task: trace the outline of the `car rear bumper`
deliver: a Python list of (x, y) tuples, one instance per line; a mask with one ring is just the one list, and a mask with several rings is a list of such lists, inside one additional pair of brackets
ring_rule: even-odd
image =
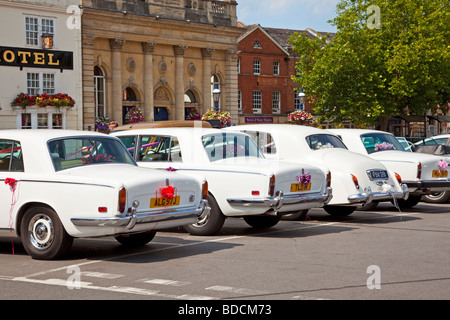
[(293, 209), (298, 210), (303, 210), (317, 207), (321, 207), (327, 204), (332, 199), (332, 188), (328, 187), (325, 193), (299, 194), (286, 195), (281, 191), (277, 191), (275, 197), (265, 198), (228, 198), (227, 200), (230, 205), (235, 206), (250, 207), (272, 209), (277, 212), (291, 212)]
[(158, 212), (141, 212), (137, 215), (137, 208), (139, 204), (134, 203), (130, 214), (124, 217), (86, 218), (72, 218), (71, 221), (75, 226), (82, 227), (102, 227), (125, 228), (130, 231), (139, 225), (145, 225), (147, 229), (163, 228), (179, 226), (197, 222), (200, 217), (209, 213), (210, 209), (206, 200), (203, 200), (198, 208), (194, 209), (185, 209), (167, 208)]
[(359, 203), (364, 204), (368, 204), (375, 201), (377, 202), (384, 201), (389, 201), (393, 199), (393, 198), (398, 199), (404, 199), (406, 200), (409, 196), (409, 190), (407, 184), (401, 184), (401, 191), (376, 192), (372, 192), (370, 187), (365, 188), (364, 193), (352, 195), (348, 197), (348, 201), (353, 204), (357, 204)]

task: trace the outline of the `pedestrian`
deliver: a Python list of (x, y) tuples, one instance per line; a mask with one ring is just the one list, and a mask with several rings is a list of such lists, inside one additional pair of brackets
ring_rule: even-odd
[(119, 125), (118, 121), (112, 120), (113, 121), (110, 121), (109, 125), (109, 129), (110, 133), (112, 131), (119, 126)]

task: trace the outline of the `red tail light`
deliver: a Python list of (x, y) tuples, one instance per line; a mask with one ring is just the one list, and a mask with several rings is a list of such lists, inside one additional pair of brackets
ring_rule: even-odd
[(422, 168), (422, 164), (420, 163), (419, 162), (417, 169), (417, 178), (420, 179), (421, 179)]
[(358, 180), (356, 176), (352, 175), (351, 174), (353, 182), (356, 188), (357, 189), (359, 189), (360, 188)]
[(395, 176), (399, 184), (402, 184), (402, 180), (400, 175), (399, 174), (395, 172)]
[(331, 173), (332, 172), (328, 171), (326, 179), (326, 185), (327, 187), (331, 187)]
[(274, 196), (275, 192), (275, 177), (273, 174), (270, 178), (269, 183), (269, 196)]
[(126, 204), (127, 192), (125, 187), (122, 187), (119, 192), (119, 196), (118, 209), (120, 213), (124, 213), (125, 212)]

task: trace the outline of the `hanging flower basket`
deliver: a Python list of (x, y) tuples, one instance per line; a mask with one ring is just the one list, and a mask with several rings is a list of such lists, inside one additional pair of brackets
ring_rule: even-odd
[(96, 131), (104, 133), (108, 133), (109, 131), (109, 127), (110, 119), (107, 117), (96, 117), (95, 122), (95, 131)]
[(295, 124), (300, 125), (304, 125), (309, 126), (313, 125), (315, 121), (313, 116), (312, 114), (305, 111), (299, 110), (298, 110), (288, 114), (288, 121)]
[(128, 123), (135, 123), (144, 121), (144, 117), (140, 109), (135, 107), (132, 107), (128, 112), (125, 117), (125, 119), (127, 122)]
[(201, 119), (202, 120), (219, 120), (220, 123), (222, 128), (231, 126), (231, 116), (229, 112), (209, 111), (203, 115)]

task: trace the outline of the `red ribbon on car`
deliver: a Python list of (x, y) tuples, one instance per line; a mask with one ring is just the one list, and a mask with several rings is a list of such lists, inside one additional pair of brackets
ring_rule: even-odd
[(10, 214), (9, 212), (10, 218), (9, 223), (11, 234), (12, 252), (14, 256), (14, 251), (13, 232), (13, 223), (12, 210), (14, 206), (16, 201), (15, 197), (16, 183), (17, 183), (16, 179), (12, 178), (6, 178), (4, 182), (8, 185), (10, 186), (12, 193), (12, 197), (10, 209)]

